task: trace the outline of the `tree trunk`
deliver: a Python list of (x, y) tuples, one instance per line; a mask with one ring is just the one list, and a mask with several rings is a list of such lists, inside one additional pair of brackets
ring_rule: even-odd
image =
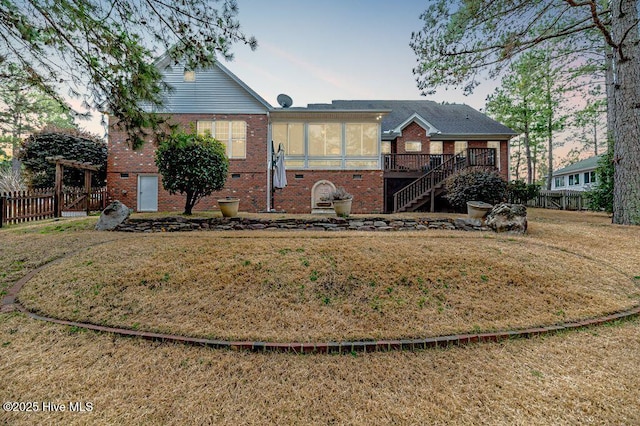
[(599, 155), (598, 146), (597, 126), (597, 119), (594, 119), (593, 127), (594, 141), (594, 155), (597, 156)]
[(192, 215), (192, 209), (195, 204), (195, 194), (191, 191), (187, 191), (186, 194), (185, 209), (183, 213), (185, 215)]
[(546, 186), (547, 190), (551, 190), (552, 185), (553, 171), (553, 121), (554, 117), (552, 101), (552, 96), (551, 89), (552, 91), (551, 83), (549, 80), (549, 73), (547, 73), (546, 84), (546, 98), (547, 114), (548, 114), (546, 126), (548, 142), (548, 147), (547, 145), (548, 153), (548, 162), (547, 179)]
[(520, 174), (521, 162), (522, 152), (521, 154), (522, 147), (522, 143), (520, 138), (518, 136), (517, 140), (518, 142), (517, 146), (517, 150), (515, 170), (515, 179), (516, 181), (520, 180)]
[(613, 0), (611, 4), (612, 15), (611, 28), (614, 41), (619, 45), (614, 57), (614, 91), (613, 119), (614, 145), (614, 181), (613, 222), (619, 224), (631, 224), (640, 225), (640, 50), (637, 20), (637, 0)]
[(528, 106), (525, 101), (524, 107), (525, 111), (525, 115), (524, 132), (524, 155), (527, 162), (527, 183), (529, 184), (533, 183), (533, 168), (531, 162), (531, 133), (529, 129), (529, 115), (527, 111)]

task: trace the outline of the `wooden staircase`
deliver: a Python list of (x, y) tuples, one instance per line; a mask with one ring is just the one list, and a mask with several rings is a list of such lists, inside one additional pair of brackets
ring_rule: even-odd
[(464, 169), (470, 167), (478, 167), (495, 168), (495, 162), (490, 160), (496, 155), (487, 150), (486, 157), (477, 155), (477, 153), (467, 153), (467, 155), (459, 154), (455, 155), (438, 166), (431, 169), (421, 176), (400, 190), (393, 194), (393, 209), (394, 213), (401, 212), (413, 212), (430, 202), (430, 211), (433, 212), (435, 207), (435, 198), (445, 190), (444, 186), (444, 182), (447, 178)]

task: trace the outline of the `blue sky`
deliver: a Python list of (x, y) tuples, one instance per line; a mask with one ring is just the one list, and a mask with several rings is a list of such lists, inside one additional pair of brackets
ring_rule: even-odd
[[(223, 63), (242, 80), (273, 105), (277, 107), (276, 96), (284, 92), (293, 98), (294, 106), (305, 106), (309, 103), (328, 102), (334, 99), (422, 99), (411, 71), (416, 64), (416, 57), (409, 45), (411, 33), (422, 28), (419, 17), (428, 4), (428, 0), (320, 0), (316, 1), (272, 0), (238, 0), (240, 25), (244, 32), (257, 38), (259, 46), (253, 53), (247, 46), (236, 45), (234, 49), (235, 60)], [(479, 88), (473, 96), (465, 97), (458, 91), (441, 89), (428, 99), (468, 104), (477, 109), (484, 107), (486, 95), (494, 90), (495, 84), (488, 82)]]

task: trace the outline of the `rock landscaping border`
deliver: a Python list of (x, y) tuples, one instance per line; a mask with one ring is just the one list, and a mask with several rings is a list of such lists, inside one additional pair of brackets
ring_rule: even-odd
[(323, 231), (418, 231), (434, 229), (474, 231), (491, 231), (491, 229), (481, 224), (480, 221), (463, 218), (452, 219), (432, 218), (399, 219), (380, 217), (362, 217), (354, 218), (330, 217), (308, 218), (283, 218), (275, 219), (263, 218), (259, 219), (235, 217), (231, 218), (200, 218), (168, 217), (151, 219), (141, 218), (130, 218), (116, 227), (113, 231), (126, 232), (171, 232), (205, 230), (223, 231), (236, 230), (300, 230)]

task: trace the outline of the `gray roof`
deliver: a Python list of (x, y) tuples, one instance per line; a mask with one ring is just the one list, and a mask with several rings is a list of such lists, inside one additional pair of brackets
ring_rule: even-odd
[(574, 172), (588, 171), (597, 169), (599, 160), (603, 157), (600, 155), (598, 156), (590, 157), (590, 158), (579, 161), (563, 168), (555, 171), (553, 173), (554, 176), (568, 174)]
[(343, 110), (355, 109), (360, 110), (388, 110), (392, 111), (382, 118), (382, 126), (383, 136), (385, 132), (401, 130), (400, 126), (405, 125), (412, 117), (417, 121), (431, 128), (431, 134), (452, 135), (489, 135), (509, 137), (516, 135), (516, 132), (467, 105), (461, 104), (443, 104), (426, 100), (336, 100), (329, 104), (308, 104), (308, 110), (330, 110), (334, 109)]

